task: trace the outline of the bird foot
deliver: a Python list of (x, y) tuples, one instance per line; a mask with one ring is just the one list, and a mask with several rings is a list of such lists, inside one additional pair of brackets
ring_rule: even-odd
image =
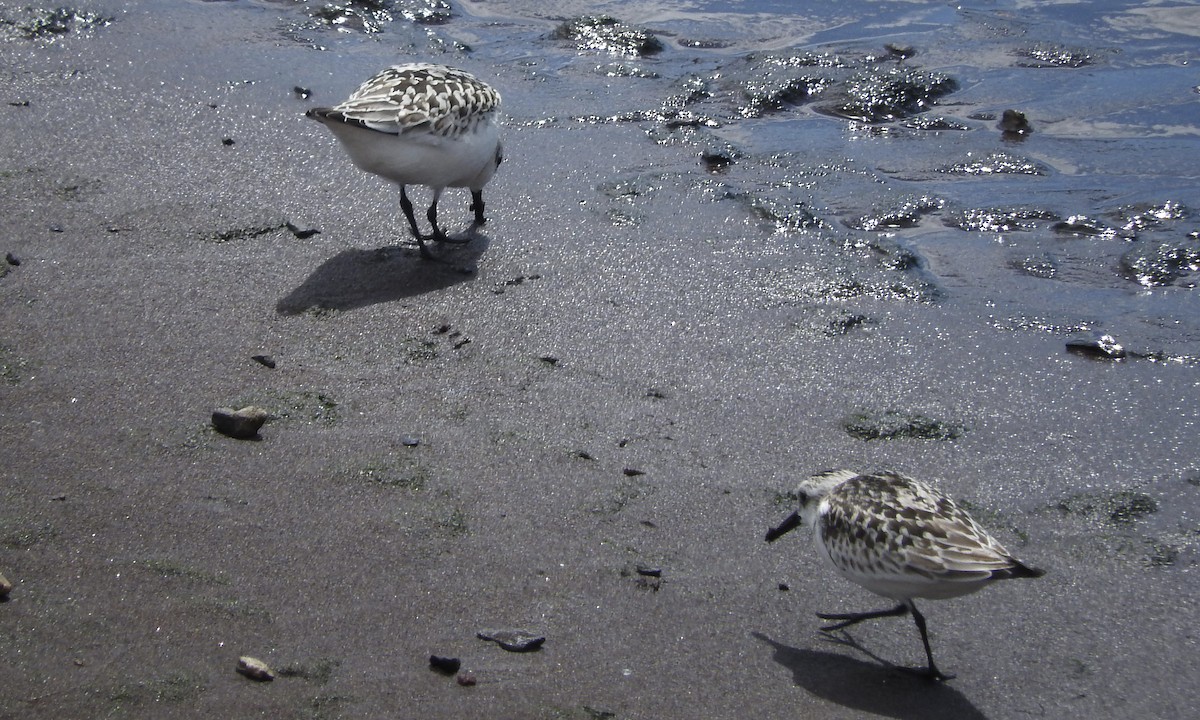
[(932, 682), (944, 682), (954, 679), (956, 675), (943, 673), (935, 667), (915, 668), (896, 666), (895, 669), (907, 674), (922, 678)]
[(431, 236), (432, 240), (439, 243), (454, 244), (467, 244), (471, 242), (473, 238), (467, 237), (451, 237), (444, 234)]

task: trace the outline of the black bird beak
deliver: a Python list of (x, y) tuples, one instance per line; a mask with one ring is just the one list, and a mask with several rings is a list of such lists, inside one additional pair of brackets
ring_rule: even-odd
[(780, 524), (768, 531), (765, 538), (767, 542), (773, 542), (785, 534), (800, 526), (801, 522), (801, 515), (797, 512), (793, 512)]

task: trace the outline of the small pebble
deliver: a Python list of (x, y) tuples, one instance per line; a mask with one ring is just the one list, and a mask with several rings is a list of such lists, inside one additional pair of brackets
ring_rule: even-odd
[(635, 569), (638, 574), (644, 576), (657, 578), (662, 576), (662, 572), (661, 568), (638, 565)]
[(12, 590), (14, 586), (3, 574), (0, 574), (0, 599), (6, 599), (9, 594)]
[(456, 677), (456, 681), (460, 686), (469, 687), (476, 685), (476, 679), (474, 675), (469, 673), (461, 673)]
[(273, 356), (269, 355), (261, 354), (252, 356), (252, 359), (265, 367), (272, 369), (276, 369), (276, 362)]
[(307, 223), (298, 223), (290, 220), (285, 223), (286, 229), (290, 231), (295, 238), (302, 239), (306, 239), (320, 233), (321, 231)]
[(431, 655), (429, 659), (429, 664), (432, 669), (446, 675), (454, 675), (461, 669), (461, 661), (459, 658), (445, 657), (435, 655)]
[(476, 635), (481, 639), (495, 642), (502, 648), (511, 652), (528, 652), (536, 650), (544, 644), (546, 637), (524, 630), (485, 630), (481, 631)]
[(11, 252), (6, 254), (5, 259), (8, 264), (15, 267), (20, 265), (21, 261), (15, 256)]
[(645, 472), (641, 470), (633, 468), (626, 468), (623, 470), (623, 474), (628, 477), (633, 477), (640, 476), (645, 474)]
[(790, 586), (786, 583), (780, 582), (782, 583), (778, 583), (778, 590), (782, 592), (786, 592), (790, 591)]
[(401, 444), (406, 447), (416, 447), (420, 445), (420, 439), (414, 436), (406, 436), (401, 439)]
[(300, 86), (294, 86), (293, 91), (297, 98), (302, 99), (307, 99), (311, 97), (312, 93), (310, 89)]
[(236, 668), (237, 672), (250, 679), (261, 682), (273, 681), (275, 674), (267, 664), (260, 660), (249, 656), (243, 656), (238, 659)]
[(255, 406), (250, 406), (237, 410), (226, 408), (219, 408), (212, 413), (212, 426), (218, 433), (237, 439), (251, 439), (257, 437), (259, 431), (265, 422), (271, 418), (270, 413), (263, 409)]
[(227, 137), (222, 139), (222, 144), (226, 146), (231, 146), (235, 144), (235, 142), (231, 137)]

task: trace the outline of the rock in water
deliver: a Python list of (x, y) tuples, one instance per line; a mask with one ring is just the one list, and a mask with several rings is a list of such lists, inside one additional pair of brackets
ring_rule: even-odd
[(1122, 344), (1117, 341), (1112, 335), (1100, 332), (1090, 332), (1077, 335), (1066, 342), (1066, 347), (1068, 351), (1079, 354), (1089, 355), (1100, 358), (1115, 359), (1123, 359), (1127, 354)]
[(250, 679), (261, 682), (273, 681), (275, 674), (267, 664), (260, 660), (249, 656), (243, 656), (238, 659), (236, 668), (237, 672)]
[(219, 408), (212, 413), (212, 426), (218, 432), (229, 437), (240, 439), (251, 439), (257, 437), (260, 429), (271, 417), (270, 413), (263, 409), (255, 406), (248, 406), (238, 410), (234, 410), (227, 408)]
[(1003, 111), (1002, 117), (998, 125), (1004, 136), (1010, 138), (1028, 136), (1032, 131), (1032, 127), (1024, 113), (1011, 109)]

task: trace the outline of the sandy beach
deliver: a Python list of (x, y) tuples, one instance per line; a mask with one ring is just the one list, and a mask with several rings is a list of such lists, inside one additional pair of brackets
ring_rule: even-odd
[[(522, 17), (512, 3), (461, 3), (444, 26), (393, 22), (367, 39), (318, 24), (293, 3), (187, 2), (161, 8), (135, 2), (86, 4), (61, 36), (24, 38), (25, 5), (0, 4), (0, 255), (10, 255), (0, 279), (0, 573), (15, 585), (0, 607), (0, 718), (862, 718), (1184, 717), (1196, 711), (1200, 454), (1196, 441), (1200, 330), (1195, 290), (1186, 283), (1146, 289), (1112, 271), (1128, 241), (1055, 238), (1056, 279), (1010, 269), (1040, 254), (943, 223), (959, 206), (932, 203), (907, 227), (885, 237), (853, 226), (854, 219), (981, 180), (936, 170), (986, 148), (1053, 169), (960, 194), (1101, 217), (1114, 206), (1200, 205), (1194, 167), (1196, 134), (1094, 148), (1072, 135), (1083, 93), (1004, 92), (991, 74), (952, 66), (959, 88), (939, 111), (970, 129), (941, 135), (889, 125), (896, 141), (819, 111), (795, 111), (809, 139), (781, 151), (797, 126), (740, 125), (705, 105), (677, 105), (724, 126), (708, 136), (704, 119), (656, 118), (699, 77), (726, 76), (755, 59), (712, 27), (641, 8), (622, 20), (656, 31), (666, 47), (657, 60), (599, 57), (553, 35), (572, 8)], [(859, 649), (820, 634), (815, 613), (881, 609), (887, 602), (831, 574), (800, 533), (768, 546), (762, 535), (791, 511), (799, 478), (830, 467), (893, 468), (937, 483), (1046, 578), (999, 584), (967, 598), (923, 604), (938, 664), (958, 678), (938, 685), (896, 671), (924, 660), (910, 619), (882, 620), (851, 629)], [(430, 58), (472, 71), (505, 94), (504, 163), (485, 193), (490, 218), (468, 245), (435, 247), (442, 261), (423, 262), (406, 234), (395, 189), (356, 170), (307, 107), (337, 102), (388, 62)], [(233, 440), (211, 430), (212, 410), (254, 405), (274, 415), (255, 440)], [(1082, 330), (1112, 332), (1138, 354), (1119, 362), (1065, 351), (1065, 341)], [(950, 53), (892, 34), (840, 47), (912, 43), (923, 71), (951, 72)], [(993, 117), (1019, 103), (1037, 130), (1023, 145), (1004, 144)], [(537, 651), (514, 654), (476, 636), (487, 629), (523, 629), (546, 638)], [(1194, 237), (1196, 220), (1185, 214), (1144, 231), (1138, 242)], [(438, 210), (450, 231), (469, 225), (468, 193), (450, 190)], [(948, 13), (970, 34), (1008, 20), (934, 7), (929, 25)], [(262, 659), (279, 676), (255, 683), (234, 671), (241, 655)], [(865, 439), (852, 425), (899, 418), (896, 439)], [(430, 654), (461, 659), (458, 679), (429, 669)], [(740, 30), (780, 48), (762, 25)], [(1050, 221), (1021, 237), (1051, 241)], [(657, 74), (598, 71), (612, 62)], [(718, 150), (733, 166), (713, 173)]]

